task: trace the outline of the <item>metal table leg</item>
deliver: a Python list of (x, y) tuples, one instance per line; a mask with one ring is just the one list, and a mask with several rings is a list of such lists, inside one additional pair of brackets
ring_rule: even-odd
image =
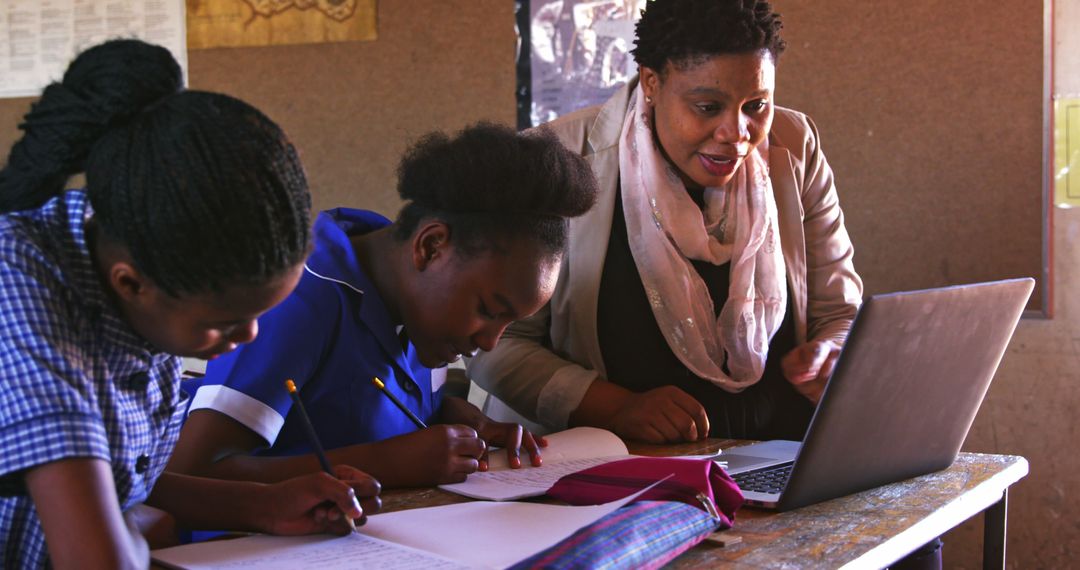
[(983, 566), (984, 570), (1004, 570), (1005, 564), (1006, 545), (1008, 489), (1006, 488), (999, 501), (984, 511), (984, 535)]

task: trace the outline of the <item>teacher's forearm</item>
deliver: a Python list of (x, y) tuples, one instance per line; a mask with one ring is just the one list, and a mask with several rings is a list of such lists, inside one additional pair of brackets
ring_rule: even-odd
[(571, 426), (589, 426), (598, 427), (614, 431), (617, 417), (633, 394), (632, 392), (611, 382), (599, 378), (592, 382), (578, 406), (569, 416), (569, 422)]

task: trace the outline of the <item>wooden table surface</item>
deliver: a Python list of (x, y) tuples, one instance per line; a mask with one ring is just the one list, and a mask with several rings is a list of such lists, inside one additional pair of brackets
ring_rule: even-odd
[[(1027, 461), (1019, 456), (961, 453), (952, 466), (945, 470), (784, 513), (748, 508), (741, 509), (729, 534), (740, 537), (742, 541), (726, 546), (702, 543), (673, 561), (668, 567), (682, 569), (713, 568), (719, 565), (735, 568), (838, 568), (879, 568), (897, 560), (916, 548), (997, 502), (1008, 487), (1028, 473)], [(437, 489), (387, 490), (383, 495), (383, 512), (464, 502), (470, 499)], [(747, 443), (733, 440), (712, 439), (704, 442), (663, 446), (629, 444), (631, 454), (654, 456), (704, 454)]]

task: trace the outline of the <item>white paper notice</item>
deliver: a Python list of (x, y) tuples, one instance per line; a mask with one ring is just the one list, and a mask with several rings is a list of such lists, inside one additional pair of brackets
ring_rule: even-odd
[(523, 467), (516, 469), (510, 469), (504, 450), (493, 450), (489, 455), (490, 467), (488, 472), (472, 473), (464, 483), (441, 485), (442, 489), (473, 498), (502, 501), (544, 495), (562, 476), (601, 464), (630, 457), (624, 443), (611, 432), (597, 428), (579, 427), (546, 436), (548, 447), (542, 449), (543, 466), (533, 468), (524, 452), (522, 458)]
[(179, 62), (186, 78), (186, 52), (185, 0), (131, 0), (120, 2), (113, 0), (3, 0), (0, 4), (0, 73), (0, 97), (35, 96), (49, 83), (60, 79), (69, 62), (81, 51), (106, 39), (135, 37), (167, 48)]

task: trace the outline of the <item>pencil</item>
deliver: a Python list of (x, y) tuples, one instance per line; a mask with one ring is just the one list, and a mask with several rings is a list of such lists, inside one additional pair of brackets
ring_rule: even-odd
[[(328, 459), (307, 413), (303, 405), (294, 382), (288, 378), (285, 383), (287, 389), (294, 403), (295, 407), (299, 412), (301, 419), (311, 445), (324, 471), (332, 476), (335, 476), (331, 465)], [(354, 520), (345, 512), (345, 518), (347, 523), (354, 533), (358, 532)], [(362, 512), (359, 502), (355, 495), (351, 493), (353, 505), (356, 509)]]
[(373, 377), (372, 383), (390, 399), (417, 427), (419, 429), (425, 429), (427, 428), (426, 424), (422, 421), (398, 399), (388, 390), (383, 382), (377, 377)]

